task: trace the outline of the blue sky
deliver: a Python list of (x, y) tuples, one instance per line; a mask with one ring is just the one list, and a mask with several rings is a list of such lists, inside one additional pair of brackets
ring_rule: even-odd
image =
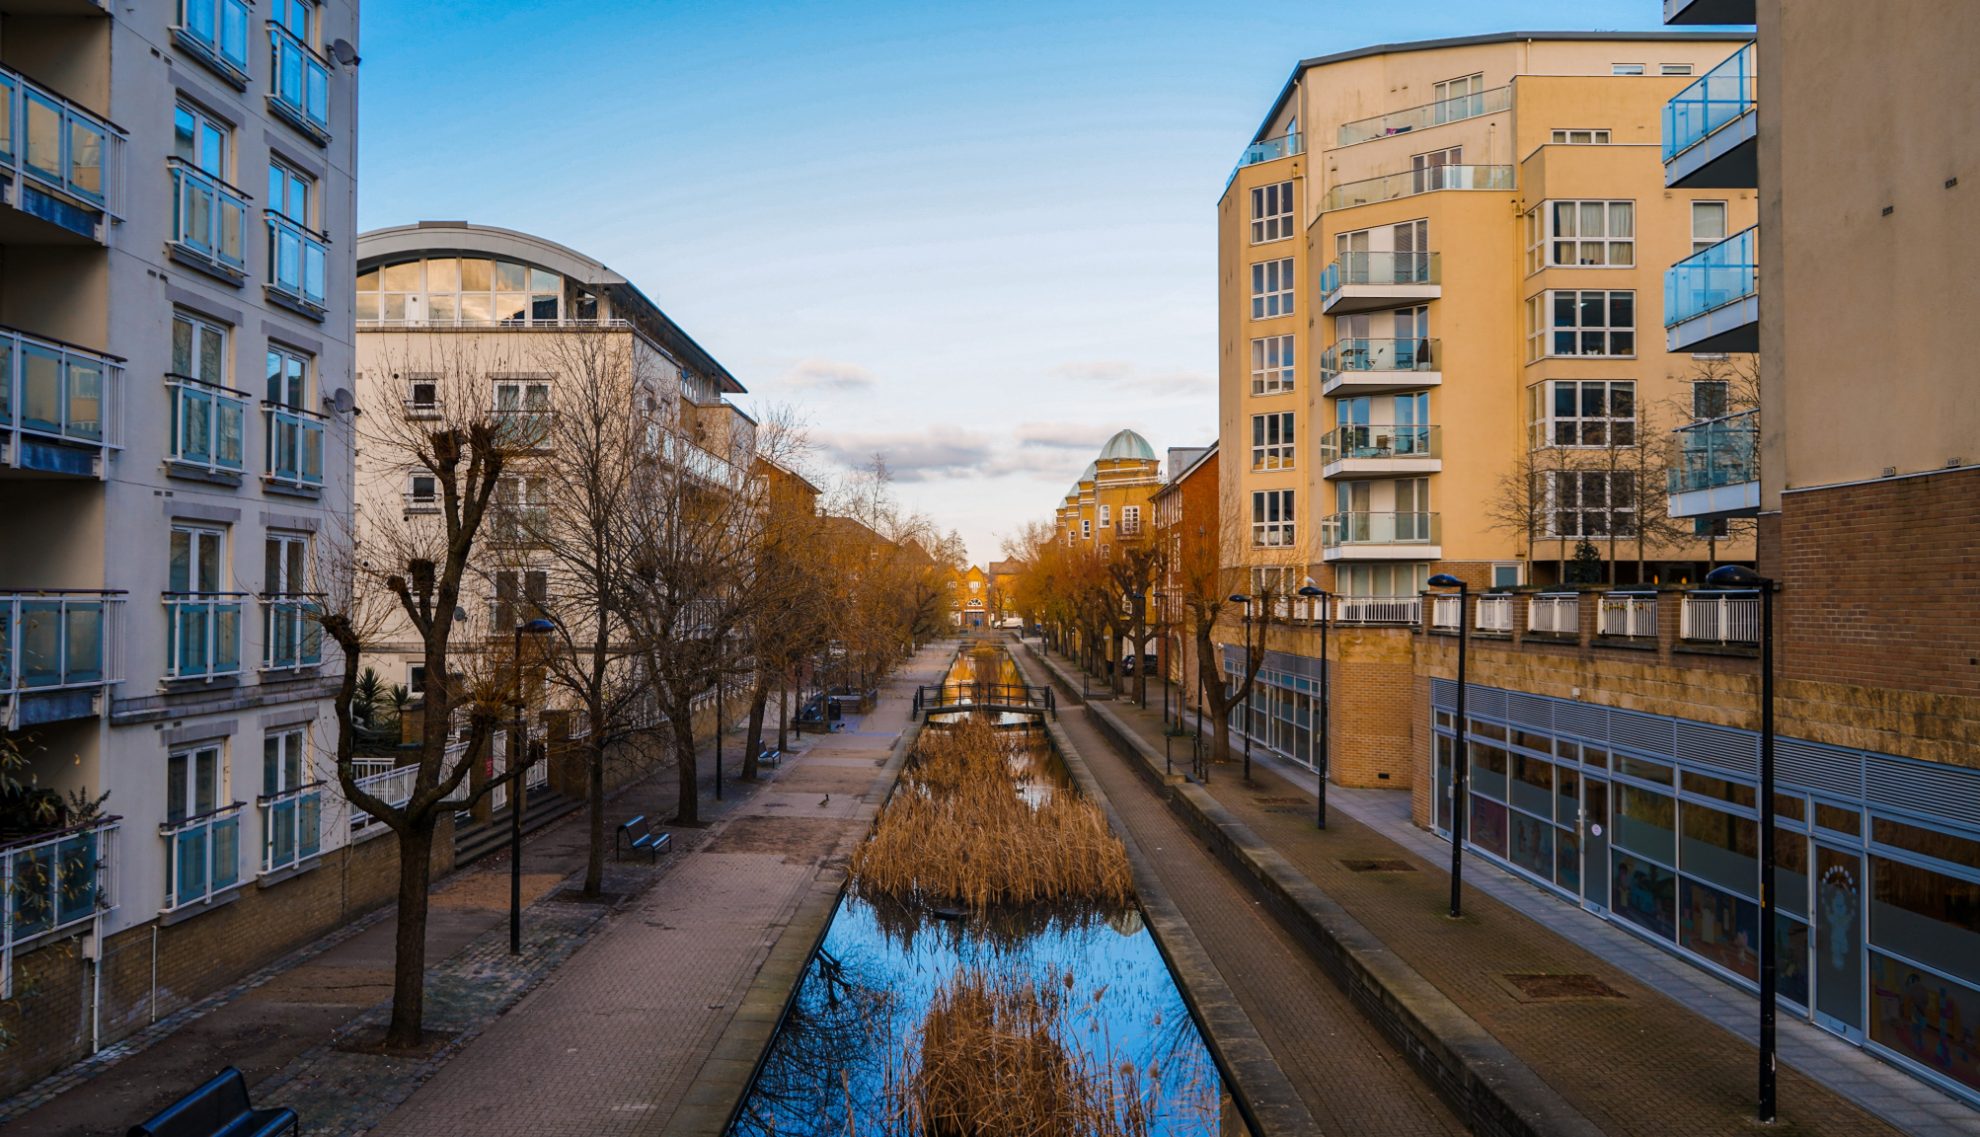
[(483, 0), (466, 19), (458, 2), (375, 0), (363, 10), (359, 214), (363, 229), (423, 219), (462, 219), (532, 231), (595, 256), (636, 282), (750, 388), (744, 406), (799, 405), (810, 425), (821, 470), (887, 453), (904, 501), (963, 534), (978, 562), (999, 556), (999, 537), (1050, 511), (1105, 437), (1127, 425), (1161, 448), (1208, 442), (1216, 431), (1215, 204), (1231, 165), (1299, 58), (1376, 43), (1513, 29), (1658, 29), (1660, 0), (1390, 0), (1386, 3), (759, 3), (748, 0)]

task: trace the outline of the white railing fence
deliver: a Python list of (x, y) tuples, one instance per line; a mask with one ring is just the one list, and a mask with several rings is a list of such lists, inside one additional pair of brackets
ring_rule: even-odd
[(1461, 608), (1462, 597), (1454, 595), (1432, 595), (1431, 625), (1433, 629), (1455, 632), (1460, 629), (1462, 614)]
[(1680, 636), (1686, 641), (1735, 645), (1758, 645), (1760, 641), (1760, 597), (1752, 592), (1729, 593), (1696, 592), (1685, 595), (1681, 616)]
[(1603, 636), (1638, 638), (1654, 638), (1657, 633), (1657, 608), (1658, 598), (1654, 595), (1611, 593), (1601, 597), (1597, 633)]
[(1416, 624), (1421, 618), (1420, 598), (1413, 596), (1340, 596), (1335, 598), (1334, 618), (1338, 623), (1357, 624)]
[(0, 998), (13, 998), (14, 953), (21, 943), (89, 921), (107, 904), (110, 840), (121, 818), (107, 817), (83, 827), (25, 838), (0, 846)]
[(167, 844), (168, 876), (164, 912), (207, 901), (239, 884), (240, 876), (239, 836), (240, 814), (245, 804), (238, 802), (186, 820), (161, 824), (158, 831)]
[(1508, 594), (1488, 594), (1477, 597), (1476, 604), (1475, 629), (1482, 632), (1510, 633), (1512, 626), (1512, 596)]
[(1577, 635), (1579, 630), (1579, 595), (1571, 593), (1563, 594), (1537, 594), (1529, 598), (1527, 631), (1555, 635)]

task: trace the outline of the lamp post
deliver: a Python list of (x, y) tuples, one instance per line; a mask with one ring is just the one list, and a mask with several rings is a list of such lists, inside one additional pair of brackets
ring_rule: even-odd
[(511, 740), (510, 828), (510, 955), (521, 954), (521, 867), (524, 797), (529, 759), (527, 742), (521, 653), (523, 637), (547, 635), (555, 630), (555, 623), (540, 617), (515, 625), (512, 661), (514, 668), (514, 723)]
[(1328, 748), (1329, 694), (1328, 630), (1331, 598), (1329, 593), (1318, 588), (1309, 578), (1299, 592), (1299, 596), (1320, 602), (1320, 684), (1318, 718), (1319, 752), (1315, 764), (1317, 799), (1316, 814), (1316, 828), (1325, 830), (1327, 823), (1327, 786), (1330, 770), (1330, 753)]
[(1466, 734), (1467, 729), (1466, 690), (1466, 672), (1468, 637), (1467, 616), (1468, 585), (1448, 573), (1431, 577), (1427, 583), (1436, 588), (1456, 588), (1458, 592), (1458, 645), (1456, 735), (1453, 759), (1452, 797), (1450, 917), (1461, 917), (1461, 887), (1462, 853), (1468, 796)]
[(1710, 586), (1758, 590), (1761, 612), (1761, 653), (1759, 815), (1760, 876), (1759, 887), (1759, 941), (1760, 999), (1758, 1089), (1757, 1119), (1763, 1123), (1772, 1123), (1776, 1116), (1776, 1014), (1777, 1006), (1776, 913), (1774, 897), (1775, 854), (1774, 765), (1774, 684), (1772, 594), (1778, 583), (1743, 566), (1726, 564), (1712, 571), (1704, 578)]

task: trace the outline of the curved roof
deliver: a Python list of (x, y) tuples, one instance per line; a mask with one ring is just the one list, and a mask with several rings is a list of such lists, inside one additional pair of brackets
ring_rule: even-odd
[(1133, 430), (1123, 429), (1112, 436), (1102, 448), (1097, 460), (1135, 460), (1156, 461), (1157, 457), (1152, 447), (1143, 437)]
[[(1089, 463), (1079, 477), (1078, 482), (1086, 482), (1095, 480), (1097, 477), (1097, 460)], [(1077, 489), (1077, 482), (1074, 488)]]

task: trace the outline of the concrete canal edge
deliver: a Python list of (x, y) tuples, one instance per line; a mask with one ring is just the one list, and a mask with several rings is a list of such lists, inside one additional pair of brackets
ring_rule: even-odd
[[(1081, 791), (1101, 806), (1113, 831), (1123, 843), (1132, 868), (1136, 892), (1152, 936), (1178, 981), (1178, 986), (1245, 1123), (1255, 1137), (1318, 1134), (1319, 1127), (1172, 900), (1063, 728), (1056, 721), (1046, 720), (1047, 732)], [(1030, 682), (1026, 661), (1011, 651), (1011, 657)]]
[[(1087, 708), (1096, 727), (1165, 798), (1172, 809), (1240, 876), (1283, 924), (1310, 945), (1318, 961), (1364, 1013), (1383, 1031), (1475, 1134), (1504, 1137), (1600, 1137), (1602, 1132), (1491, 1034), (1323, 892), (1197, 784), (1165, 782), (1161, 754), (1120, 720), (1105, 703), (1089, 702)], [(1070, 692), (1074, 681), (1055, 663), (1027, 643), (1027, 652)]]
[(849, 882), (848, 859), (852, 849), (867, 837), (881, 808), (891, 795), (922, 724), (912, 719), (894, 744), (853, 819), (854, 823), (821, 867), (730, 1020), (663, 1129), (660, 1137), (708, 1137), (728, 1132), (769, 1052), (770, 1044), (788, 1012), (810, 961), (828, 932), (832, 916)]

